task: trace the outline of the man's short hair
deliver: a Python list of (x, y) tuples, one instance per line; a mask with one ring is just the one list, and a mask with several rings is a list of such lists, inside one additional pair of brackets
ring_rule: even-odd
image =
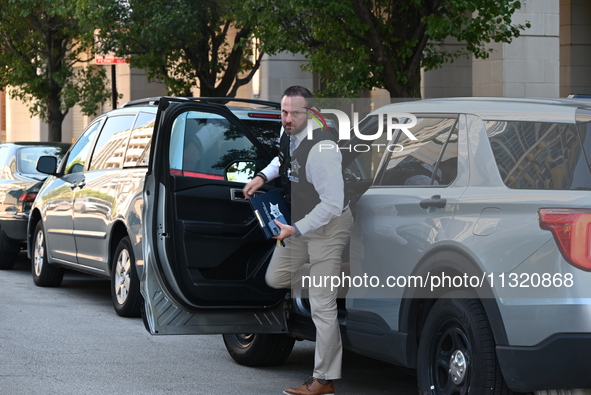
[(312, 105), (312, 100), (313, 96), (311, 92), (306, 88), (302, 86), (295, 85), (287, 88), (283, 93), (282, 97), (303, 97), (306, 101), (306, 106), (310, 108)]

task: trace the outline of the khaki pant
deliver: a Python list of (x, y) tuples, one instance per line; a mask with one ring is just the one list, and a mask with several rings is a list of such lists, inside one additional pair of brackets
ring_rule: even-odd
[[(290, 237), (285, 239), (286, 247), (279, 246), (275, 250), (266, 274), (266, 280), (268, 285), (274, 288), (285, 288), (301, 286), (301, 268), (309, 262), (309, 276), (317, 281), (311, 284), (318, 284), (319, 279), (328, 276), (340, 276), (343, 251), (349, 240), (353, 220), (350, 210), (346, 208), (340, 216), (333, 219), (326, 225), (299, 237)], [(329, 380), (341, 378), (342, 350), (342, 344), (337, 315), (337, 306), (336, 302), (338, 289), (330, 290), (330, 280), (327, 287), (310, 287), (309, 291), (312, 319), (316, 328), (315, 363), (313, 377)]]

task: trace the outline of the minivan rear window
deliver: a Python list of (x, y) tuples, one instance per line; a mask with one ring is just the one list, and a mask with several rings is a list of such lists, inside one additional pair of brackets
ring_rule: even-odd
[(575, 124), (567, 124), (520, 121), (485, 121), (486, 127), (489, 139), (501, 177), (507, 187), (516, 189), (573, 190), (578, 189), (591, 190), (591, 173), (589, 167), (589, 161), (584, 152), (591, 152), (591, 129), (584, 128), (580, 130)]

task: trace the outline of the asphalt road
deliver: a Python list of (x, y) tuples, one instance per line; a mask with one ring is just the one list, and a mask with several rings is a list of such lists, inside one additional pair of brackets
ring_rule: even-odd
[[(13, 395), (48, 394), (110, 394), (176, 394), (239, 395), (281, 394), (283, 388), (301, 384), (310, 374), (312, 369), (314, 344), (310, 342), (298, 342), (288, 360), (282, 366), (267, 368), (249, 368), (238, 365), (228, 356), (220, 336), (152, 336), (144, 329), (141, 319), (128, 319), (117, 316), (112, 307), (108, 280), (68, 271), (60, 288), (41, 288), (34, 285), (26, 255), (22, 253), (14, 270), (0, 272), (0, 393)], [(343, 366), (343, 379), (336, 382), (337, 394), (417, 394), (416, 378), (403, 372), (388, 364), (345, 351)]]

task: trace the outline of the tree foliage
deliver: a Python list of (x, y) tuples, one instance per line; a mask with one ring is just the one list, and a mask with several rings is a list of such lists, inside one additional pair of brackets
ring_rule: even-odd
[[(511, 17), (521, 6), (520, 1), (513, 0), (283, 0), (245, 0), (245, 6), (259, 16), (260, 36), (265, 43), (267, 52), (272, 53), (285, 50), (303, 53), (309, 62), (304, 69), (319, 72), (325, 83), (324, 96), (350, 96), (375, 87), (388, 89), (391, 97), (420, 97), (420, 67), (429, 70), (434, 69), (461, 56), (473, 55), (477, 58), (487, 58), (490, 52), (486, 44), (492, 42), (509, 42), (531, 25), (512, 23)], [(461, 50), (452, 50), (444, 41), (453, 37), (466, 46)]]
[(260, 63), (262, 52), (255, 57), (252, 41), (254, 31), (251, 22), (243, 13), (242, 2), (233, 0), (130, 0), (126, 2), (108, 0), (95, 7), (92, 1), (87, 1), (92, 8), (87, 10), (100, 24), (103, 51), (113, 51), (119, 56), (126, 56), (131, 66), (145, 70), (151, 80), (159, 80), (165, 83), (170, 94), (188, 96), (193, 87), (198, 87), (202, 96), (235, 96), (239, 87), (249, 82)]
[(80, 104), (84, 114), (91, 115), (97, 111), (99, 103), (105, 103), (110, 96), (106, 83), (105, 69), (92, 67), (74, 67), (88, 62), (89, 55), (88, 46), (92, 39), (92, 32), (87, 25), (81, 22), (75, 2), (67, 0), (0, 0), (0, 87), (10, 87), (9, 91), (12, 97), (23, 100), (29, 107), (31, 114), (40, 116), (49, 126), (49, 141), (61, 141), (62, 122), (69, 110), (76, 104)]

